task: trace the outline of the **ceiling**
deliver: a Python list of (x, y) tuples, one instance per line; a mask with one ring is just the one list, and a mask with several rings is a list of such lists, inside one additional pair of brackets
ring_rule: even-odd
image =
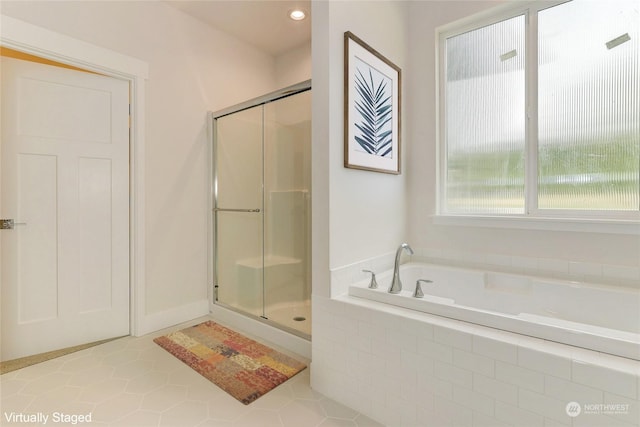
[[(311, 37), (311, 0), (306, 0), (173, 0), (166, 3), (214, 27), (232, 35), (274, 56), (279, 55), (306, 43), (310, 43)], [(307, 17), (301, 21), (293, 21), (288, 16), (288, 12), (295, 8), (301, 8), (307, 13)]]

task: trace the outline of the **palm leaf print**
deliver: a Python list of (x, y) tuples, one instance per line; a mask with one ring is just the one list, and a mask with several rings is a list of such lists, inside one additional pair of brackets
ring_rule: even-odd
[(355, 77), (355, 87), (358, 97), (355, 102), (355, 108), (361, 117), (361, 121), (354, 124), (361, 133), (355, 136), (355, 140), (366, 153), (384, 157), (391, 157), (392, 151), (392, 129), (391, 125), (392, 113), (391, 95), (388, 95), (388, 80), (383, 78), (376, 84), (370, 68), (367, 78), (358, 67)]

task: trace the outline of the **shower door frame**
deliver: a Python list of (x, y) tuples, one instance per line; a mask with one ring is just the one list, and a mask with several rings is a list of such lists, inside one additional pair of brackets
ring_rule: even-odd
[[(311, 340), (310, 336), (298, 330), (286, 326), (262, 316), (256, 316), (248, 312), (218, 301), (217, 255), (218, 251), (217, 243), (217, 217), (216, 212), (218, 208), (217, 171), (215, 155), (217, 148), (216, 120), (235, 113), (292, 96), (311, 90), (311, 79), (302, 82), (224, 109), (213, 112), (208, 111), (208, 130), (210, 143), (209, 162), (210, 169), (209, 174), (210, 182), (208, 196), (209, 200), (208, 231), (208, 276), (210, 285), (208, 289), (208, 298), (211, 303), (247, 317), (277, 328), (306, 340)], [(264, 216), (264, 205), (260, 213)], [(263, 198), (264, 196), (264, 175), (263, 177)], [(264, 294), (264, 278), (262, 285)], [(264, 297), (263, 299), (263, 313), (264, 311)], [(263, 248), (263, 260), (264, 258), (264, 246)]]

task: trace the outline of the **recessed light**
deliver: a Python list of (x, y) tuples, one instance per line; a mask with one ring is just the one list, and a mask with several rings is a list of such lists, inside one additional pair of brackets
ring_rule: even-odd
[(293, 20), (298, 21), (302, 20), (306, 18), (306, 14), (304, 10), (300, 9), (294, 9), (289, 12), (289, 17)]

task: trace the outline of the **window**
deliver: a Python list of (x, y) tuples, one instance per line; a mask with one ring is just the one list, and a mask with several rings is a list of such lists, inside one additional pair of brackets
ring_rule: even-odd
[(549, 7), (549, 3), (537, 4), (493, 20), (446, 30), (440, 33), (440, 213), (446, 215), (497, 215), (535, 217), (561, 217), (636, 220), (640, 218), (640, 55), (638, 2), (622, 0), (614, 2), (575, 0)]

